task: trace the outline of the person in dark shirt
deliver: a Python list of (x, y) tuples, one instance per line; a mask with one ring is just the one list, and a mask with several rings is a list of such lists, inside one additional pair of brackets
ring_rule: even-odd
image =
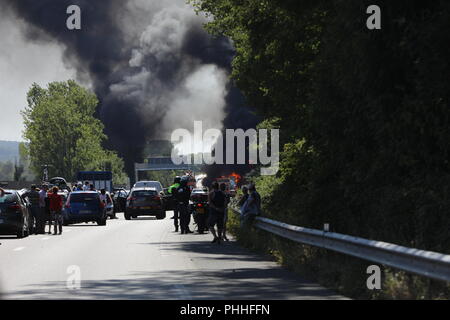
[(188, 209), (190, 196), (191, 192), (187, 184), (188, 180), (188, 176), (183, 176), (180, 181), (180, 185), (175, 191), (175, 196), (177, 203), (177, 207), (180, 217), (180, 222), (181, 234), (193, 233), (189, 228), (190, 218), (190, 214)]
[(32, 184), (30, 192), (29, 190), (25, 195), (29, 200), (31, 204), (31, 217), (30, 215), (31, 221), (30, 221), (33, 231), (33, 233), (38, 234), (39, 223), (40, 207), (40, 200), (39, 198), (40, 196), (36, 186)]
[[(212, 184), (213, 190), (208, 194), (209, 217), (208, 223), (209, 229), (214, 237), (211, 243), (216, 243), (220, 244), (223, 231), (224, 219), (224, 213), (226, 202), (226, 198), (224, 193), (219, 189), (219, 185), (217, 181)], [(217, 225), (217, 232), (216, 234), (215, 225)]]
[(230, 202), (230, 195), (226, 193), (226, 184), (222, 183), (221, 185), (220, 183), (220, 189), (223, 193), (225, 196), (224, 214), (223, 229), (222, 227), (221, 239), (226, 240), (224, 241), (229, 241), (229, 240), (226, 235), (226, 226), (228, 218), (228, 205)]

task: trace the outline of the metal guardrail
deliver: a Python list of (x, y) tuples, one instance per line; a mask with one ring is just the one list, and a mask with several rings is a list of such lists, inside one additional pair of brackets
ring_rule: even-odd
[[(256, 217), (254, 226), (258, 228), (299, 243), (310, 245), (338, 252), (410, 272), (426, 277), (450, 282), (450, 255), (410, 248), (384, 242), (372, 240), (331, 232), (307, 228), (291, 225), (262, 217)], [(240, 211), (234, 208), (229, 208), (233, 211), (240, 214)]]

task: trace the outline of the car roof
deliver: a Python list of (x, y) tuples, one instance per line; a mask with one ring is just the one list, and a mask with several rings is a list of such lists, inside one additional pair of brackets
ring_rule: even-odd
[(154, 183), (161, 184), (161, 182), (159, 181), (139, 181), (135, 183), (135, 185), (138, 184)]
[(18, 193), (18, 191), (17, 190), (7, 189), (3, 189), (5, 193), (11, 194), (14, 193)]
[(92, 191), (88, 190), (90, 191), (72, 191), (71, 195), (72, 194), (98, 194), (100, 193), (96, 191)]
[(137, 188), (133, 188), (132, 191), (157, 191), (157, 189), (153, 187), (135, 187)]

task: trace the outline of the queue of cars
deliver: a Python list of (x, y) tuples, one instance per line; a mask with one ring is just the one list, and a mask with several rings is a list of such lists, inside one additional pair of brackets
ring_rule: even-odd
[[(63, 225), (94, 222), (101, 226), (105, 226), (108, 218), (116, 218), (116, 212), (123, 212), (126, 220), (143, 216), (154, 216), (159, 220), (166, 218), (166, 211), (173, 210), (172, 206), (173, 202), (159, 181), (138, 181), (130, 191), (122, 188), (114, 188), (112, 194), (106, 192), (106, 202), (101, 201), (101, 194), (96, 191), (74, 191), (62, 190), (58, 193), (63, 197), (64, 206), (62, 211)], [(19, 238), (25, 237), (33, 232), (31, 213), (31, 204), (26, 196), (27, 190), (5, 190), (5, 196), (0, 198), (0, 235), (15, 235)], [(204, 221), (208, 211), (207, 204), (207, 189), (199, 188), (193, 188), (189, 208), (198, 226), (200, 231), (207, 230)], [(61, 183), (66, 185), (65, 181)]]
[[(113, 189), (113, 193), (106, 192), (106, 202), (101, 201), (100, 193), (96, 191), (75, 191), (69, 192), (70, 188), (62, 189), (58, 194), (62, 196), (64, 205), (62, 213), (63, 219), (63, 225), (94, 222), (101, 226), (106, 225), (107, 218), (116, 218), (116, 212), (124, 212), (125, 219), (129, 220), (141, 216), (156, 216), (157, 220), (166, 218), (166, 197), (163, 187), (159, 181), (140, 181), (135, 184), (131, 191), (121, 188)], [(26, 196), (28, 190), (23, 190), (19, 191), (13, 190), (5, 190), (4, 197), (0, 197), (0, 235), (15, 235), (19, 238), (26, 237), (33, 232), (31, 213), (31, 204)], [(63, 178), (54, 179), (55, 185), (67, 185)]]

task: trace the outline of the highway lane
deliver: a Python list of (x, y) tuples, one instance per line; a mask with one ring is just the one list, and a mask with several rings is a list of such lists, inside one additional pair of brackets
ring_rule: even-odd
[[(173, 231), (173, 219), (157, 220), (150, 217), (144, 217), (127, 221), (118, 213), (119, 220), (108, 220), (107, 226), (98, 226), (94, 224), (81, 224), (65, 227), (62, 235), (35, 235), (22, 239), (9, 238), (0, 236), (0, 297), (4, 299), (217, 299), (338, 299), (344, 298), (316, 284), (306, 280), (284, 269), (261, 255), (254, 254), (236, 244), (234, 241), (220, 245), (210, 243), (212, 236), (208, 234), (202, 235), (194, 234), (182, 235)], [(81, 288), (76, 288), (77, 282), (73, 277), (79, 274)]]

